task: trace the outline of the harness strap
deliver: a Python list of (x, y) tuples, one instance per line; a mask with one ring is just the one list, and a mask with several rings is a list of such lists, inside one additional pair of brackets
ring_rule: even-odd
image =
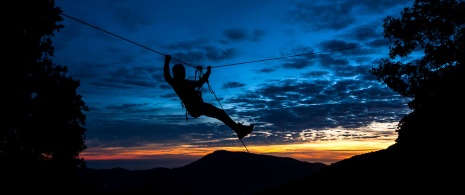
[[(197, 74), (199, 74), (198, 77), (198, 79), (202, 78), (203, 74), (204, 74), (202, 70), (202, 67), (200, 66), (199, 65), (196, 69), (194, 79), (195, 79), (194, 82), (197, 78)], [(203, 86), (201, 86), (197, 88), (196, 91), (199, 96), (202, 96), (202, 92)], [(186, 108), (186, 121), (188, 121), (188, 113), (187, 109), (182, 101), (181, 100), (182, 109)], [(207, 84), (209, 84), (207, 79)], [(212, 92), (212, 90), (209, 91)]]
[[(188, 120), (188, 112), (186, 108), (186, 120), (187, 122)], [(184, 109), (185, 107), (184, 103), (181, 101), (182, 109)]]
[(188, 112), (186, 108), (186, 121), (188, 121)]

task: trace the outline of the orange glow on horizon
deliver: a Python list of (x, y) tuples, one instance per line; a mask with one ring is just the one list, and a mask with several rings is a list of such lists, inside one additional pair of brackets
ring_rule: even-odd
[[(393, 138), (392, 140), (342, 140), (320, 141), (316, 141), (308, 143), (302, 143), (278, 145), (246, 145), (249, 152), (255, 154), (260, 154), (284, 157), (288, 157), (307, 162), (319, 162), (329, 164), (357, 155), (379, 150), (384, 149), (395, 143)], [(118, 160), (127, 159), (125, 160), (137, 159), (192, 158), (200, 158), (217, 150), (224, 150), (236, 152), (248, 152), (243, 146), (200, 148), (194, 146), (188, 145), (173, 146), (169, 147), (153, 144), (144, 147), (122, 148), (97, 148), (87, 151), (81, 153), (81, 157), (87, 160)]]
[[(174, 143), (170, 145), (154, 143), (135, 147), (119, 147), (97, 148), (88, 148), (79, 155), (86, 160), (138, 160), (149, 159), (153, 160), (164, 159), (188, 159), (193, 161), (213, 152), (219, 150), (225, 150), (235, 152), (249, 152), (255, 154), (259, 154), (293, 158), (299, 160), (309, 162), (319, 162), (329, 164), (357, 155), (385, 149), (395, 143), (397, 136), (394, 129), (395, 123), (374, 123), (363, 129), (336, 129), (321, 131), (312, 131), (325, 136), (318, 140), (306, 137), (289, 144), (263, 145), (251, 143), (247, 143), (247, 138), (243, 139), (246, 149), (240, 142), (233, 146), (211, 147), (201, 146), (194, 144), (181, 144), (177, 145)], [(209, 142), (216, 143), (222, 140), (209, 140)], [(302, 132), (309, 132), (312, 130), (305, 130)], [(263, 134), (268, 132), (259, 132)]]

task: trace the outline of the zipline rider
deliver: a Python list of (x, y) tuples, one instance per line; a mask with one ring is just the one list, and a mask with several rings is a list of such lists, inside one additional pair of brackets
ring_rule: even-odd
[(210, 117), (215, 118), (221, 121), (233, 130), (234, 130), (240, 140), (253, 131), (254, 125), (245, 126), (244, 124), (234, 122), (226, 113), (223, 109), (218, 108), (211, 104), (204, 102), (200, 90), (195, 90), (201, 88), (204, 83), (208, 81), (209, 76), (211, 72), (211, 66), (207, 66), (207, 72), (204, 74), (197, 80), (191, 81), (193, 80), (186, 79), (185, 67), (179, 63), (174, 65), (172, 69), (173, 77), (170, 74), (169, 67), (171, 56), (169, 55), (165, 55), (164, 70), (164, 77), (166, 82), (171, 85), (175, 92), (181, 100), (183, 105), (186, 109), (188, 114), (193, 117), (197, 118), (203, 115)]

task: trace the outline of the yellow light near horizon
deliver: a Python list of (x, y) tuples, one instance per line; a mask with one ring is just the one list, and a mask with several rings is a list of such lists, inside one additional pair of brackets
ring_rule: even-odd
[[(269, 145), (251, 144), (246, 146), (247, 150), (241, 143), (233, 146), (209, 147), (186, 144), (174, 145), (156, 144), (148, 144), (143, 146), (131, 147), (91, 148), (81, 153), (81, 157), (87, 160), (145, 159), (182, 158), (200, 158), (208, 154), (218, 150), (223, 150), (239, 152), (244, 152), (248, 151), (255, 154), (263, 154), (284, 157), (290, 157), (299, 160), (310, 162), (320, 162), (328, 164), (361, 154), (384, 149), (395, 143), (397, 135), (393, 129), (394, 123), (374, 123), (364, 129), (336, 129), (321, 131), (304, 130), (305, 133), (316, 133), (319, 135), (325, 135), (332, 138), (319, 140), (303, 139), (298, 143)], [(219, 140), (210, 140), (208, 141), (216, 144)]]
[[(250, 153), (259, 154), (263, 154), (284, 157), (289, 157), (304, 161), (313, 162), (320, 162), (328, 164), (357, 155), (387, 148), (395, 142), (393, 141), (381, 140), (333, 140), (331, 141), (316, 141), (308, 143), (287, 144), (277, 145), (255, 145), (247, 146)], [(224, 147), (198, 148), (194, 146), (184, 145), (177, 147), (172, 146), (163, 148), (151, 145), (151, 147), (121, 148), (107, 148), (92, 152), (83, 152), (81, 156), (88, 160), (100, 160), (123, 159), (142, 159), (155, 158), (163, 156), (187, 156), (199, 158), (218, 150), (223, 150), (239, 152), (246, 152), (245, 148), (240, 146)]]

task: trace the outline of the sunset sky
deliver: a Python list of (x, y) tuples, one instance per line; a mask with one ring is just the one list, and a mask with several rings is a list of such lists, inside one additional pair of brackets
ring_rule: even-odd
[[(328, 164), (356, 155), (386, 148), (394, 143), (397, 136), (395, 129), (398, 121), (410, 111), (407, 106), (408, 99), (402, 97), (378, 81), (368, 71), (379, 64), (380, 58), (388, 58), (389, 40), (383, 38), (383, 19), (387, 16), (399, 17), (403, 8), (411, 5), (414, 1), (404, 0), (385, 0), (381, 1), (363, 0), (314, 1), (292, 0), (198, 0), (194, 1), (180, 0), (163, 1), (159, 0), (98, 0), (57, 0), (55, 5), (62, 8), (65, 27), (55, 34), (52, 39), (55, 50), (54, 63), (69, 67), (68, 75), (80, 81), (79, 92), (90, 109), (86, 114), (86, 144), (88, 148), (80, 155), (91, 168), (112, 168), (119, 167), (134, 170), (162, 167), (172, 168), (186, 165), (216, 150), (240, 151), (293, 158), (309, 162), (322, 162)], [(191, 66), (213, 66), (209, 82), (212, 91), (204, 84), (203, 97), (205, 101), (225, 110), (235, 121), (255, 125), (255, 130), (241, 142), (233, 131), (218, 120), (203, 116), (186, 120), (186, 114), (179, 99), (163, 77), (164, 54), (173, 56), (171, 66), (179, 62), (187, 63), (186, 72), (189, 79), (194, 79), (195, 71)]]

